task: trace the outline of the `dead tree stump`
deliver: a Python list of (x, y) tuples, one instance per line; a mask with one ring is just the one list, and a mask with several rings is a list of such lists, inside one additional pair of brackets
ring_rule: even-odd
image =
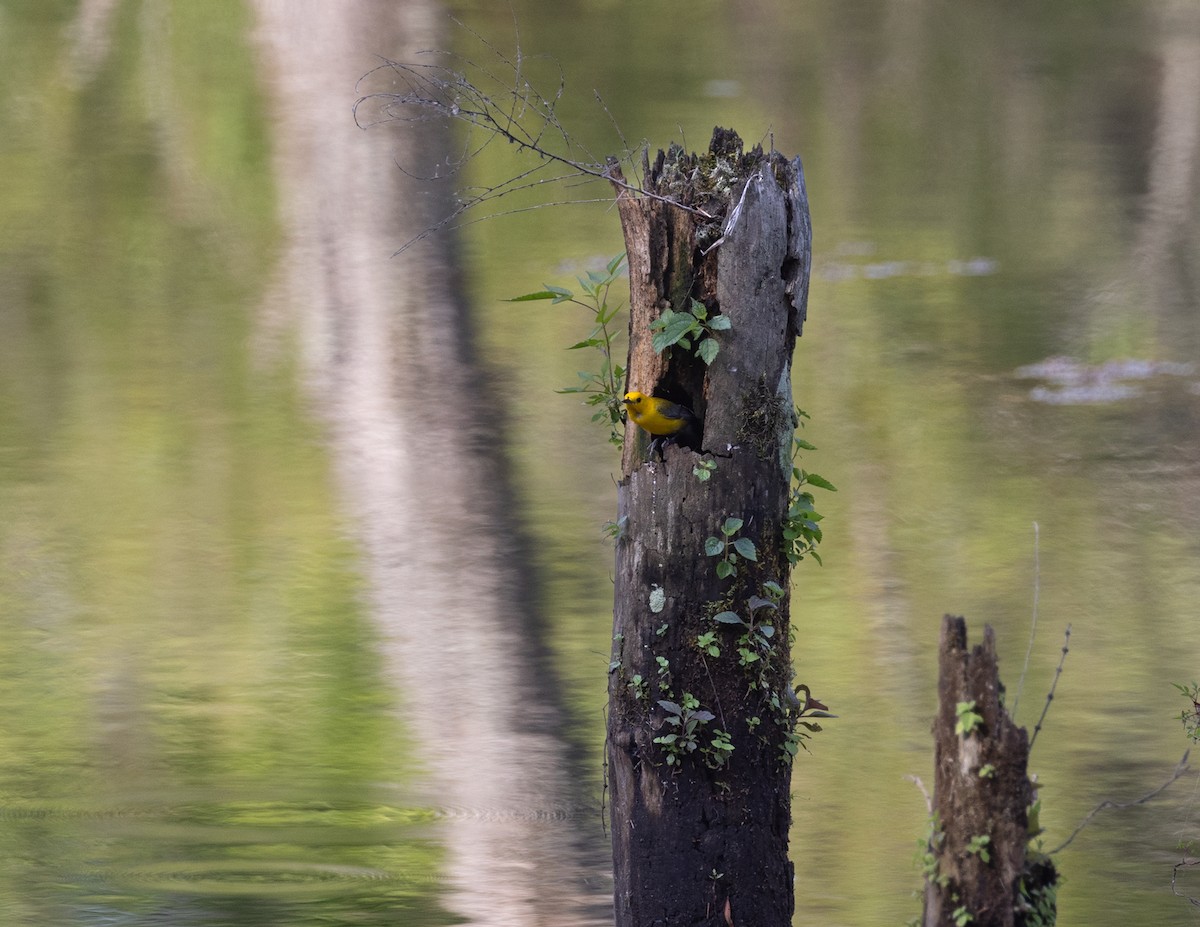
[(1021, 927), (1054, 923), (1053, 888), (1057, 875), (1047, 856), (1026, 853), (1029, 840), (1029, 809), (1036, 796), (1027, 773), (1029, 743), (1025, 728), (1018, 728), (1004, 708), (993, 630), (985, 625), (982, 643), (968, 652), (966, 624), (961, 617), (946, 616), (942, 624), (939, 651), (938, 711), (933, 727), (935, 746), (934, 827), (929, 850), (934, 864), (927, 873), (923, 927)]
[[(688, 405), (703, 420), (701, 448), (666, 447), (663, 460), (647, 460), (645, 436), (627, 425), (618, 502), (613, 655), (610, 675), (607, 759), (613, 844), (616, 927), (687, 925), (789, 927), (793, 909), (793, 870), (788, 858), (791, 762), (796, 746), (794, 728), (803, 708), (790, 683), (789, 564), (780, 538), (788, 507), (795, 422), (790, 376), (793, 345), (805, 318), (810, 262), (810, 225), (801, 164), (757, 148), (746, 154), (735, 132), (717, 129), (708, 153), (689, 156), (676, 146), (645, 167), (644, 197), (617, 185), (631, 281), (628, 388)], [(700, 302), (708, 316), (725, 315), (731, 327), (714, 332), (720, 349), (709, 366), (689, 346), (654, 351), (650, 326), (665, 310), (684, 311)], [(706, 555), (706, 539), (716, 537), (724, 546), (720, 555)], [(731, 555), (736, 572), (722, 577), (716, 567)], [(695, 470), (702, 460), (712, 465), (703, 479)]]

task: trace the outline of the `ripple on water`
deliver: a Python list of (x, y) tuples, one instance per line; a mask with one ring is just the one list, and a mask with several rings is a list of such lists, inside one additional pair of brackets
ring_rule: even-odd
[(310, 828), (345, 829), (413, 826), (431, 822), (442, 816), (437, 809), (418, 806), (399, 806), (368, 802), (308, 800), (202, 800), (116, 804), (77, 803), (69, 801), (40, 801), (2, 800), (0, 804), (0, 820), (78, 819), (148, 821), (209, 828)]
[(416, 825), (434, 820), (437, 815), (432, 809), (413, 806), (397, 806), (366, 802), (296, 801), (243, 801), (197, 802), (180, 804), (161, 810), (164, 814), (179, 823), (209, 826), (282, 828), (305, 827), (333, 828), (369, 828)]
[(111, 885), (144, 891), (196, 894), (294, 897), (307, 892), (319, 894), (341, 891), (355, 891), (367, 883), (396, 882), (397, 876), (382, 870), (352, 865), (274, 860), (225, 859), (221, 860), (180, 860), (145, 863), (106, 871), (102, 880)]
[(558, 804), (554, 805), (490, 807), (395, 805), (367, 802), (308, 800), (198, 800), (99, 805), (83, 803), (61, 802), (0, 801), (0, 820), (84, 819), (105, 820), (170, 827), (203, 828), (211, 837), (224, 830), (249, 834), (259, 830), (302, 829), (311, 828), (347, 832), (414, 827), (446, 820), (466, 819), (503, 821), (524, 820), (559, 822), (601, 816), (598, 804)]
[(0, 820), (15, 828), (30, 826), (42, 832), (52, 829), (79, 851), (44, 864), (61, 878), (101, 898), (130, 894), (145, 896), (160, 893), (304, 900), (310, 894), (332, 895), (372, 889), (405, 893), (437, 887), (436, 856), (421, 848), (431, 845), (421, 829), (441, 816), (435, 809), (364, 801), (219, 799), (159, 795), (157, 801), (98, 803), (62, 801), (24, 802), (0, 799)]
[(125, 913), (188, 896), (217, 903), (223, 898), (287, 906), (297, 902), (309, 913), (339, 911), (341, 905), (370, 906), (373, 899), (391, 908), (424, 904), (432, 911), (445, 887), (438, 836), (442, 828), (464, 820), (507, 828), (514, 821), (553, 826), (581, 817), (599, 819), (599, 805), (538, 804), (497, 808), (359, 801), (290, 795), (159, 794), (109, 798), (106, 802), (61, 799), (24, 802), (0, 799), (0, 821), (18, 829), (26, 825), (41, 833), (55, 830), (76, 852), (43, 863), (55, 882), (72, 885), (79, 901)]

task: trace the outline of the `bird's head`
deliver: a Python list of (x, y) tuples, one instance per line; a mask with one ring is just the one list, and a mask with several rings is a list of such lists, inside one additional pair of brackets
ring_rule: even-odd
[(639, 409), (645, 401), (645, 395), (637, 391), (632, 391), (625, 394), (622, 401), (625, 405), (634, 409)]

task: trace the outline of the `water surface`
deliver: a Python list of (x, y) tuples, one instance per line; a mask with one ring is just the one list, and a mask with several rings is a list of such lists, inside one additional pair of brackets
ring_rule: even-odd
[[(926, 3), (670, 4), (652, 16), (639, 4), (460, 4), (461, 29), (434, 3), (115, 2), (8, 4), (0, 13), (0, 154), (7, 173), (0, 200), (0, 806), (0, 921), (29, 925), (604, 924), (609, 886), (601, 825), (603, 709), (611, 630), (611, 551), (601, 529), (614, 510), (615, 454), (574, 398), (553, 392), (575, 381), (588, 321), (569, 308), (499, 302), (600, 265), (622, 248), (615, 212), (602, 206), (543, 209), (485, 221), (390, 255), (444, 213), (450, 186), (421, 181), (446, 160), (441, 126), (354, 126), (355, 82), (384, 56), (412, 60), (437, 45), (501, 73), (517, 25), (536, 79), (568, 81), (558, 117), (599, 155), (645, 139), (702, 148), (717, 123), (804, 158), (816, 236), (809, 322), (796, 354), (796, 401), (812, 415), (808, 464), (840, 487), (824, 501), (826, 566), (800, 565), (795, 598), (798, 673), (839, 715), (795, 766), (796, 924), (901, 924), (919, 911), (914, 851), (925, 828), (925, 801), (905, 775), (930, 779), (937, 625), (947, 611), (996, 626), (1004, 676), (1021, 724), (1036, 724), (1071, 624), (1070, 653), (1034, 753), (1049, 849), (1100, 801), (1129, 802), (1165, 781), (1186, 747), (1173, 682), (1196, 678), (1198, 660), (1200, 339), (1196, 282), (1200, 26), (1188, 4), (1111, 2), (997, 10)], [(1169, 890), (1178, 842), (1195, 838), (1196, 780), (1189, 775), (1149, 805), (1101, 814), (1059, 857), (1061, 925), (1191, 924), (1191, 908)], [(513, 151), (489, 149), (467, 176), (482, 184), (522, 168)], [(1019, 685), (1036, 611), (1030, 670)]]

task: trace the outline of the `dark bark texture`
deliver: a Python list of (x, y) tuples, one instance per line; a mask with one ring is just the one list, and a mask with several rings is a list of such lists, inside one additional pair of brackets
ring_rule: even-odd
[[(795, 426), (790, 379), (792, 350), (806, 311), (811, 235), (801, 162), (756, 149), (745, 154), (735, 133), (717, 129), (709, 153), (687, 156), (677, 147), (646, 166), (645, 189), (704, 212), (712, 219), (651, 197), (617, 193), (632, 280), (628, 388), (688, 404), (704, 421), (701, 451), (668, 445), (662, 459), (647, 460), (645, 436), (628, 424), (618, 502), (613, 664), (609, 688), (608, 763), (617, 927), (700, 925), (788, 927), (793, 912), (793, 871), (787, 854), (790, 817), (790, 753), (798, 703), (790, 683), (788, 593), (775, 606), (751, 610), (752, 596), (768, 598), (771, 581), (788, 590), (790, 566), (780, 547), (791, 479), (791, 439)], [(730, 320), (731, 329), (717, 332), (720, 351), (710, 367), (680, 345), (656, 354), (648, 327), (667, 308), (685, 310), (693, 297)], [(736, 575), (721, 579), (704, 545), (730, 516), (744, 520), (736, 536), (754, 542), (757, 560), (738, 559)], [(690, 737), (683, 719), (659, 702), (684, 706), (698, 702)], [(692, 471), (701, 458), (716, 462), (711, 478), (701, 481)], [(747, 623), (717, 622), (718, 613), (733, 611)], [(710, 632), (719, 656), (696, 643)], [(673, 745), (655, 741), (676, 733)], [(724, 733), (733, 750), (719, 748)]]
[(945, 616), (939, 646), (939, 706), (933, 729), (935, 744), (935, 832), (930, 848), (937, 863), (936, 877), (926, 881), (924, 927), (953, 927), (967, 913), (971, 927), (1014, 927), (1053, 924), (1054, 866), (1045, 855), (1026, 853), (1029, 837), (1028, 813), (1036, 794), (1027, 774), (1029, 743), (1025, 728), (1018, 728), (1004, 708), (993, 630), (985, 625), (982, 643), (968, 651), (966, 623), (961, 617)]

